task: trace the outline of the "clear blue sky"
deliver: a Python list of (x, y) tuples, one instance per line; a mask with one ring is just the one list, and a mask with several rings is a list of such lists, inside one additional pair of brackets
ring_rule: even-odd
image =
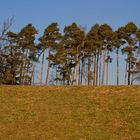
[(78, 24), (83, 26), (87, 28), (87, 31), (93, 24), (97, 23), (104, 24), (102, 23), (107, 23), (111, 25), (112, 25), (113, 29), (115, 29), (119, 26), (123, 25), (130, 21), (134, 21), (139, 27), (140, 25), (140, 0), (0, 0), (0, 22), (4, 21), (6, 18), (14, 15), (15, 17), (15, 22), (13, 28), (15, 31), (18, 30), (25, 25), (29, 23), (33, 23), (39, 31), (43, 32), (42, 31), (46, 26), (52, 22), (56, 22), (56, 20), (59, 24), (62, 30), (63, 26), (67, 25), (73, 22), (77, 22)]
[[(46, 26), (52, 22), (58, 22), (60, 26), (61, 30), (62, 30), (65, 25), (69, 25), (73, 22), (75, 22), (82, 26), (86, 28), (87, 32), (90, 28), (90, 27), (96, 23), (102, 24), (107, 23), (111, 25), (113, 29), (117, 29), (118, 27), (126, 24), (131, 21), (135, 22), (139, 28), (140, 26), (140, 0), (0, 0), (0, 22), (2, 22), (8, 18), (9, 17), (14, 16), (15, 20), (12, 29), (14, 31), (18, 31), (28, 23), (32, 23), (38, 30), (40, 35), (42, 34), (43, 30)], [(110, 83), (110, 84), (114, 83), (115, 76), (113, 73), (114, 73), (114, 69), (112, 68), (109, 70), (112, 75)], [(122, 63), (121, 66), (124, 70), (125, 63)], [(114, 62), (114, 66), (111, 63), (111, 67), (112, 67), (116, 67)], [(121, 72), (122, 78), (123, 76), (124, 78), (122, 71)], [(122, 83), (123, 77), (121, 80)]]

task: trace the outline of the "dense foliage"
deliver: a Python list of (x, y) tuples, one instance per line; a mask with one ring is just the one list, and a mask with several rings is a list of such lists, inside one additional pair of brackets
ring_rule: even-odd
[[(125, 79), (127, 79), (127, 85), (133, 84), (134, 81), (139, 78), (140, 64), (139, 58), (140, 52), (140, 29), (132, 22), (131, 22), (124, 26), (120, 27), (114, 32), (110, 25), (104, 24), (102, 25), (96, 24), (92, 27), (89, 32), (85, 32), (84, 28), (83, 28), (75, 23), (65, 27), (63, 33), (60, 31), (57, 23), (51, 23), (44, 31), (43, 35), (36, 39), (37, 30), (31, 23), (22, 28), (19, 32), (15, 33), (10, 31), (9, 29), (13, 21), (9, 20), (3, 23), (3, 26), (1, 27), (0, 42), (0, 84), (17, 84), (22, 85), (29, 84), (34, 84), (36, 75), (36, 70), (37, 64), (40, 64), (39, 80), (39, 84), (43, 84), (50, 85), (48, 84), (65, 85), (101, 85), (108, 84), (109, 70), (109, 66), (112, 61), (116, 61), (116, 73), (116, 84), (119, 85), (120, 70), (119, 65), (120, 61), (123, 61), (120, 59), (120, 53), (127, 55), (126, 61), (125, 74)], [(112, 60), (111, 53), (116, 52), (116, 60)], [(44, 74), (46, 76), (44, 84), (43, 80)], [(44, 65), (48, 66), (46, 70), (44, 69)]]

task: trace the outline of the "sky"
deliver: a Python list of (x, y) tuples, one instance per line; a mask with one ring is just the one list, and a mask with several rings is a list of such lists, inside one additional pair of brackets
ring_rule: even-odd
[[(140, 0), (0, 0), (0, 24), (8, 18), (14, 16), (14, 22), (11, 30), (16, 32), (18, 31), (22, 28), (29, 23), (32, 23), (38, 30), (40, 36), (43, 32), (44, 28), (46, 28), (50, 23), (54, 22), (58, 22), (61, 31), (63, 30), (64, 26), (71, 24), (72, 22), (76, 22), (77, 24), (82, 26), (88, 31), (91, 27), (92, 26), (97, 23), (102, 24), (106, 23), (112, 26), (112, 27), (115, 31), (119, 26), (122, 26), (126, 24), (131, 21), (133, 21), (139, 28), (140, 26), (140, 17), (139, 13), (140, 9)], [(125, 64), (121, 64), (122, 67)], [(113, 82), (113, 78), (112, 77), (112, 81), (111, 84)], [(111, 69), (112, 73), (113, 69)]]
[(139, 27), (140, 25), (140, 18), (139, 14), (140, 0), (0, 0), (0, 22), (4, 21), (5, 20), (9, 17), (14, 16), (15, 20), (14, 19), (13, 30), (17, 31), (24, 26), (29, 23), (32, 23), (39, 31), (40, 34), (46, 26), (52, 22), (58, 22), (61, 29), (66, 25), (68, 25), (74, 22), (86, 28), (87, 32), (93, 24), (97, 23), (102, 24), (107, 23), (111, 25), (113, 29), (117, 29), (117, 27), (121, 26), (131, 21), (135, 22)]

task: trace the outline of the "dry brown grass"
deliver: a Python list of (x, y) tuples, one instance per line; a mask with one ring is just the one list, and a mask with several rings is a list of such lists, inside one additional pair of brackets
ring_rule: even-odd
[(0, 86), (0, 140), (139, 140), (140, 138), (140, 86), (126, 86), (112, 87), (114, 86), (106, 87), (89, 87), (83, 86), (79, 87), (75, 86), (71, 87), (63, 87), (27, 86)]

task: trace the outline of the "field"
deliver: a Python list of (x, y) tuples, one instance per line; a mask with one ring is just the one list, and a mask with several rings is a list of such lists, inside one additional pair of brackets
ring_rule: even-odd
[(111, 86), (98, 87), (86, 86), (65, 86), (61, 87), (53, 86), (55, 87), (35, 86), (0, 86), (0, 140), (140, 140), (140, 86), (117, 86), (119, 87)]

